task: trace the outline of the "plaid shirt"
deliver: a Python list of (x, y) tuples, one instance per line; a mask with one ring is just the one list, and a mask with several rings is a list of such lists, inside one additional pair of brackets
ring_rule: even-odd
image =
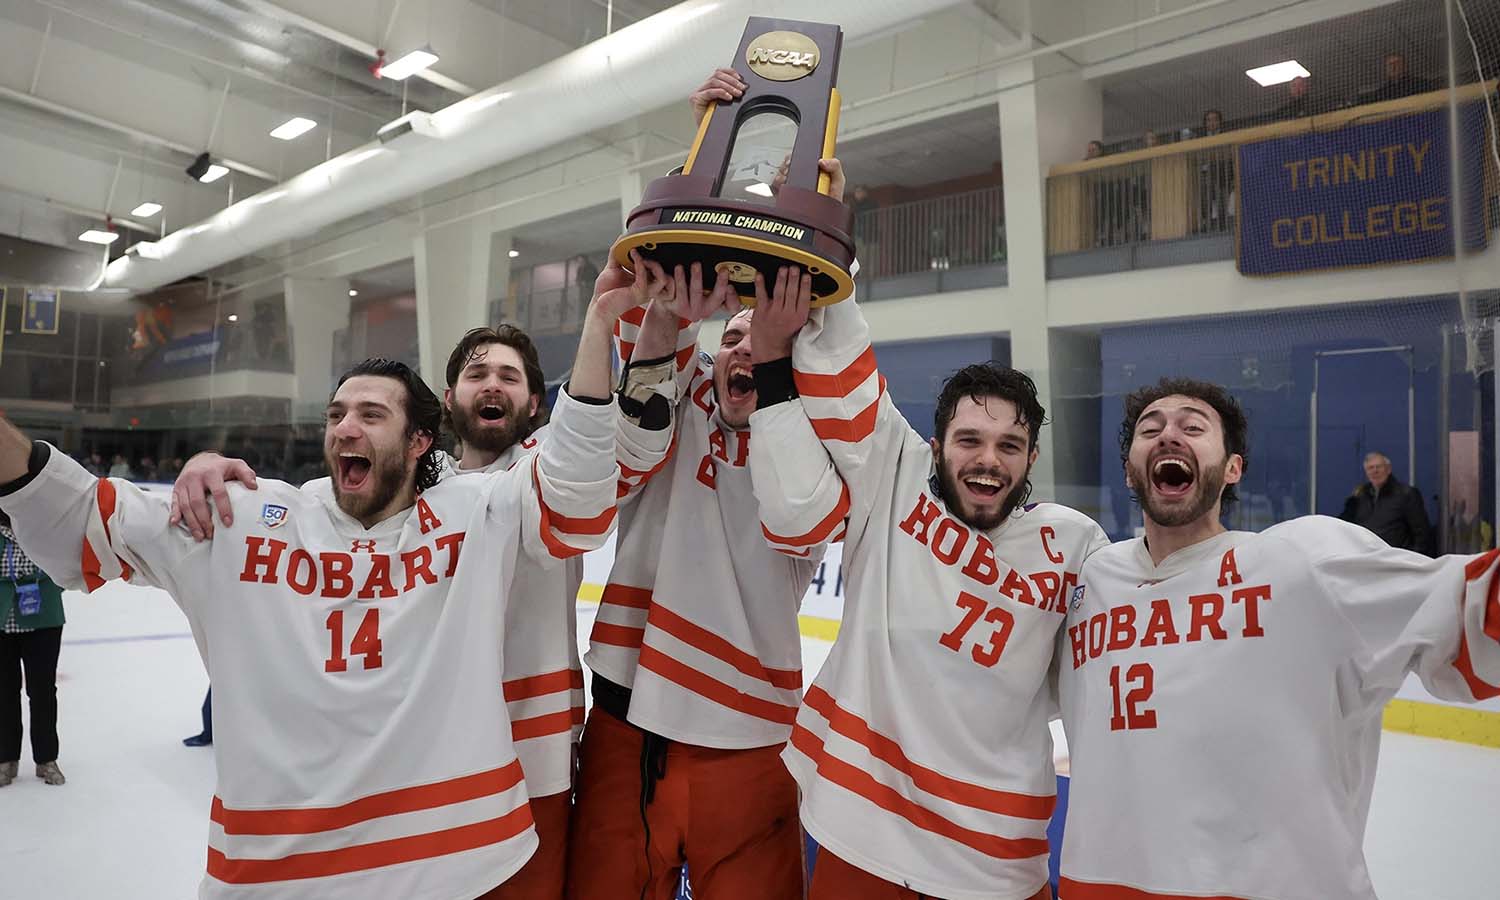
[[(4, 538), (0, 545), (0, 579), (15, 581), (35, 576), (39, 569), (25, 554), (16, 542), (15, 535), (9, 527), (0, 525), (0, 538)], [(0, 629), (5, 633), (25, 633), (34, 629), (20, 627), (16, 621), (16, 606), (12, 604)]]

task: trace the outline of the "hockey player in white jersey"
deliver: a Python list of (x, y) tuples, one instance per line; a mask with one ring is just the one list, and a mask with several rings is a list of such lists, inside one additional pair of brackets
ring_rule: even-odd
[[(563, 895), (576, 744), (584, 719), (583, 677), (577, 651), (575, 602), (582, 579), (582, 561), (576, 556), (558, 567), (519, 559), (510, 595), (524, 601), (508, 604), (504, 624), (504, 681), (501, 689), (510, 715), (512, 738), (522, 766), (539, 841), (538, 850), (521, 870), (505, 882), (497, 900), (559, 900)], [(503, 471), (525, 461), (547, 438), (548, 426), (537, 424), (543, 416), (546, 386), (536, 346), (524, 331), (508, 324), (470, 329), (451, 352), (445, 368), (444, 425), (458, 438), (458, 457), (441, 454), (442, 477)], [(233, 522), (224, 485), (227, 478), (255, 487), (254, 472), (241, 461), (206, 452), (191, 458), (174, 485), (174, 507), (195, 534), (211, 535), (216, 520)], [(663, 457), (671, 433), (665, 429), (633, 432), (642, 441), (618, 444), (618, 457), (624, 466), (648, 467)], [(334, 488), (327, 477), (306, 482), (302, 490), (331, 500)], [(624, 271), (614, 266), (595, 288), (602, 294), (627, 280)], [(634, 285), (642, 304), (667, 283), (648, 278)]]
[(954, 900), (1049, 898), (1046, 830), (1056, 801), (1049, 719), (1054, 703), (1049, 671), (1065, 605), (1085, 555), (1108, 542), (1099, 526), (1075, 510), (1047, 502), (1024, 507), (1045, 414), (1029, 377), (993, 362), (967, 366), (946, 381), (938, 398), (934, 440), (924, 440), (904, 419), (885, 391), (863, 315), (852, 299), (808, 313), (811, 279), (784, 269), (770, 293), (757, 283), (755, 377), (760, 406), (752, 418), (752, 469), (763, 514), (810, 523), (826, 515), (830, 498), (844, 495), (848, 521), (843, 557), (846, 576), (844, 615), (835, 645), (800, 707), (785, 759), (801, 790), (802, 824), (820, 846), (811, 886), (812, 900), (944, 898)]
[(324, 454), (335, 477), (332, 504), (272, 480), (252, 492), (230, 488), (235, 520), (201, 545), (168, 524), (167, 500), (120, 481), (93, 478), (62, 454), (0, 422), (0, 504), (15, 521), (19, 538), (61, 583), (92, 589), (115, 577), (166, 588), (183, 607), (216, 688), (218, 788), (210, 818), (208, 870), (199, 893), (204, 898), (470, 898), (489, 894), (525, 863), (537, 844), (506, 707), (494, 701), (505, 663), (497, 640), (510, 602), (557, 603), (558, 597), (516, 598), (510, 590), (520, 558), (562, 561), (601, 544), (614, 524), (616, 414), (609, 387), (609, 331), (615, 317), (638, 300), (627, 289), (596, 296), (589, 311), (570, 385), (560, 394), (548, 441), (526, 464), (487, 476), (438, 480), (434, 443), (441, 405), (410, 369), (398, 363), (371, 360), (343, 379), (329, 405)]
[[(675, 445), (667, 462), (654, 470), (622, 468), (621, 519), (615, 562), (603, 595), (585, 659), (593, 673), (593, 704), (582, 740), (568, 890), (571, 900), (627, 899), (670, 900), (685, 863), (697, 900), (801, 900), (805, 868), (795, 786), (780, 759), (802, 693), (801, 646), (797, 612), (827, 543), (842, 525), (842, 512), (795, 533), (757, 509), (749, 471), (749, 416), (755, 407), (749, 313), (740, 311), (729, 321), (714, 357), (697, 352), (697, 325), (654, 306), (622, 317), (619, 332), (620, 358), (628, 361), (624, 393), (632, 395), (637, 370), (675, 366), (684, 387), (675, 406)], [(732, 71), (720, 70), (694, 95), (695, 111), (743, 88)], [(696, 265), (675, 274), (674, 296), (701, 297), (714, 273)], [(740, 307), (726, 277), (720, 274), (711, 290), (738, 311)], [(638, 426), (623, 421), (622, 434)]]
[(1070, 801), (1061, 863), (1063, 900), (1185, 900), (1374, 900), (1362, 850), (1385, 705), (1412, 671), (1435, 696), (1465, 702), (1500, 696), (1500, 553), (1434, 559), (1391, 547), (1363, 528), (1321, 515), (1295, 519), (1256, 533), (1226, 531), (1220, 517), (1245, 469), (1247, 422), (1235, 399), (1217, 385), (1174, 378), (1129, 394), (1119, 440), (1127, 484), (1142, 506), (1146, 535), (1092, 554), (1071, 597), (1059, 653), (1062, 709), (1071, 758)]

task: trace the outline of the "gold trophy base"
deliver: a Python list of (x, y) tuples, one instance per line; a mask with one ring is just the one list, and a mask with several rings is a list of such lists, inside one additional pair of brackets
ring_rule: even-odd
[(764, 277), (768, 294), (773, 290), (779, 268), (790, 265), (799, 267), (812, 276), (812, 306), (816, 308), (838, 303), (854, 293), (854, 280), (841, 265), (802, 246), (785, 244), (759, 236), (672, 225), (641, 228), (621, 236), (611, 248), (611, 258), (626, 269), (631, 268), (630, 251), (638, 251), (643, 258), (656, 262), (670, 274), (678, 264), (686, 270), (694, 261), (704, 265), (703, 281), (706, 289), (713, 284), (719, 271), (727, 272), (742, 304), (749, 307), (755, 306), (754, 276), (758, 272)]

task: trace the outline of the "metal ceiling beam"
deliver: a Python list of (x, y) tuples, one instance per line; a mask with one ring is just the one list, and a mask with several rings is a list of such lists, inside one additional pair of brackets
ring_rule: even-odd
[[(203, 149), (197, 148), (71, 107), (31, 94), (0, 86), (0, 97), (15, 102), (124, 135), (143, 142), (166, 148), (195, 158)], [(274, 184), (280, 181), (276, 176), (260, 168), (228, 158), (215, 155), (215, 159), (232, 170)]]
[[(373, 62), (377, 57), (377, 47), (334, 27), (317, 21), (267, 0), (239, 0), (245, 7), (269, 18), (297, 27), (367, 56)], [(413, 75), (418, 78), (466, 97), (476, 93), (478, 89), (458, 80), (441, 74), (429, 68)]]

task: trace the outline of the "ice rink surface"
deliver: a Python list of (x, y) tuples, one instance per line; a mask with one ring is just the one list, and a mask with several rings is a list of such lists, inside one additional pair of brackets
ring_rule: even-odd
[[(180, 739), (199, 730), (199, 708), (208, 682), (182, 615), (164, 592), (115, 583), (88, 597), (70, 593), (59, 674), (61, 766), (69, 781), (64, 787), (48, 787), (34, 777), (28, 748), (22, 751), (21, 778), (0, 792), (0, 898), (7, 900), (170, 900), (193, 897), (204, 868), (208, 811), (215, 778), (212, 751), (184, 748)], [(1388, 732), (1384, 740), (1366, 845), (1373, 880), (1382, 900), (1482, 900), (1499, 896), (1492, 855), (1500, 848), (1500, 751)], [(830, 645), (810, 639), (805, 640), (805, 677), (810, 683)], [(595, 607), (579, 604), (579, 633), (586, 641)]]

